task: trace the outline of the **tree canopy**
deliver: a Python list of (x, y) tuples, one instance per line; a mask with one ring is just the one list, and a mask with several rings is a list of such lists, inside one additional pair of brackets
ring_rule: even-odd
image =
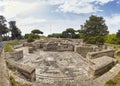
[(10, 21), (9, 23), (12, 35), (12, 39), (16, 39), (15, 38), (19, 39), (21, 37), (21, 33), (20, 29), (18, 29), (16, 25), (16, 21)]
[[(105, 19), (104, 21), (103, 17), (99, 17), (94, 15), (91, 15), (89, 18), (89, 20), (86, 20), (85, 24), (83, 25), (84, 35), (85, 42), (86, 40), (89, 44), (90, 41), (89, 39), (93, 39), (92, 38), (94, 39), (94, 43), (92, 44), (96, 44), (96, 43), (101, 44), (102, 43), (103, 45), (104, 41), (104, 36), (108, 34), (109, 33), (107, 25), (105, 23)], [(94, 37), (98, 37), (102, 40), (97, 40), (98, 39)], [(89, 41), (87, 41), (88, 39)], [(99, 43), (97, 42), (99, 41)]]
[(38, 29), (35, 29), (31, 31), (31, 33), (36, 34), (43, 34), (43, 32)]
[(118, 30), (116, 34), (116, 37), (120, 39), (120, 30)]
[(5, 17), (1, 15), (0, 16), (0, 41), (2, 41), (2, 34), (6, 34), (9, 30), (7, 27), (6, 23), (7, 21)]
[(90, 19), (88, 21), (87, 19), (83, 27), (85, 32), (86, 36), (104, 36), (108, 34), (109, 33), (107, 25), (105, 23), (105, 19), (104, 21), (103, 17), (99, 17), (94, 15), (92, 15), (88, 18)]

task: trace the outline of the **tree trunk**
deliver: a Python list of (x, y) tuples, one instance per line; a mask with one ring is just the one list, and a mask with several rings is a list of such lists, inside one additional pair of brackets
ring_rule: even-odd
[(2, 40), (2, 34), (0, 32), (0, 43)]

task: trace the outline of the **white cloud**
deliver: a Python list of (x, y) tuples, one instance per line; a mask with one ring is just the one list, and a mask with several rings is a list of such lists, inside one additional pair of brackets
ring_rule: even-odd
[(98, 4), (103, 5), (109, 2), (114, 1), (112, 0), (48, 0), (49, 3), (53, 5), (54, 4), (55, 4), (59, 5), (58, 9), (60, 9), (58, 10), (66, 13), (67, 12), (80, 14), (81, 13), (91, 13), (99, 11), (101, 11), (98, 6), (95, 5)]
[(36, 9), (36, 8), (38, 4), (36, 3), (26, 3), (22, 2), (15, 0), (17, 1), (13, 0), (5, 0), (0, 4), (3, 8), (2, 15), (6, 16), (8, 19), (14, 17), (18, 16), (19, 15), (27, 14), (35, 9)]
[(106, 23), (107, 24), (110, 31), (110, 33), (115, 33), (119, 30), (117, 29), (120, 29), (120, 14), (115, 14), (117, 15), (113, 15), (112, 17), (105, 17)]
[(16, 21), (18, 21), (19, 25), (27, 25), (36, 24), (44, 22), (46, 22), (46, 20), (44, 19), (40, 19), (32, 17), (27, 17), (29, 18), (20, 19), (22, 18), (16, 18)]
[[(13, 20), (17, 21), (17, 26), (22, 30), (23, 34), (30, 32), (32, 29), (37, 28), (39, 29), (40, 28), (46, 35), (50, 33), (49, 29), (51, 24), (52, 26), (53, 32), (59, 32), (64, 30), (68, 27), (78, 28), (80, 27), (78, 26), (84, 22), (81, 20), (70, 21), (69, 18), (67, 21), (66, 19), (60, 20), (53, 20), (52, 22), (52, 15), (50, 15), (51, 16), (51, 20), (47, 20), (43, 18), (45, 18), (45, 15), (42, 19), (42, 16), (40, 15), (44, 15), (44, 13), (42, 14), (42, 10), (46, 10), (44, 8), (47, 6), (52, 5), (52, 6), (56, 5), (58, 11), (68, 13), (66, 12), (78, 14), (83, 13), (94, 13), (98, 11), (101, 11), (97, 5), (97, 4), (102, 5), (114, 0), (3, 0), (5, 1), (0, 1), (0, 8), (3, 8), (2, 10), (0, 9), (0, 13), (4, 15), (8, 20)], [(115, 24), (117, 27), (119, 22), (120, 24), (120, 21), (116, 17), (112, 17), (112, 20), (111, 18), (107, 18), (107, 23), (111, 29)], [(37, 13), (39, 14), (33, 15), (35, 14), (33, 13), (37, 11), (40, 11)], [(110, 22), (108, 21), (113, 21), (114, 18), (115, 22), (108, 23)], [(49, 15), (49, 13), (48, 12), (48, 17)], [(39, 17), (41, 17), (41, 18), (37, 18)], [(47, 10), (49, 10), (48, 8)], [(41, 11), (41, 13), (39, 12)], [(35, 16), (37, 15), (37, 17)], [(119, 18), (120, 20), (120, 17)], [(116, 24), (117, 22), (117, 25)]]

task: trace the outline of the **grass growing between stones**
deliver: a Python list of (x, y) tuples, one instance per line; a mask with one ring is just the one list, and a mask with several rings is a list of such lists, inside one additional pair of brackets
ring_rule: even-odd
[(120, 86), (120, 71), (114, 78), (106, 82), (105, 86)]
[(18, 41), (10, 41), (6, 44), (5, 48), (5, 52), (13, 52), (14, 51), (12, 47), (12, 46), (20, 44)]
[(5, 47), (5, 52), (13, 52), (12, 45), (8, 43), (7, 43)]
[(15, 80), (11, 75), (10, 78), (10, 82), (11, 86), (32, 86), (32, 85), (20, 83), (15, 81)]

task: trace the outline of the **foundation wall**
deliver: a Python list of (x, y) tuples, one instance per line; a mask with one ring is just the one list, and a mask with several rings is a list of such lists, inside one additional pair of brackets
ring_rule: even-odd
[[(27, 66), (27, 65), (22, 65), (22, 64), (19, 64), (16, 62), (12, 60), (7, 60), (7, 66), (8, 66), (8, 68), (10, 68), (10, 69), (16, 69), (18, 72), (19, 73), (23, 76), (28, 80), (32, 82), (36, 80), (35, 69), (33, 68), (31, 66), (32, 70), (34, 70), (34, 71), (32, 71), (31, 73), (26, 70), (26, 71), (24, 67), (29, 68), (30, 66)], [(23, 68), (22, 68), (23, 67)]]
[(11, 58), (12, 58), (16, 61), (22, 59), (23, 57), (23, 50), (19, 51), (17, 51), (9, 53)]
[(89, 52), (93, 52), (95, 50), (91, 47), (88, 47), (76, 46), (74, 50), (74, 51), (78, 53), (85, 58), (86, 58), (86, 54)]
[(87, 59), (93, 59), (98, 58), (104, 56), (114, 57), (114, 54), (115, 50), (105, 50), (103, 51), (93, 52), (89, 52), (87, 55)]

